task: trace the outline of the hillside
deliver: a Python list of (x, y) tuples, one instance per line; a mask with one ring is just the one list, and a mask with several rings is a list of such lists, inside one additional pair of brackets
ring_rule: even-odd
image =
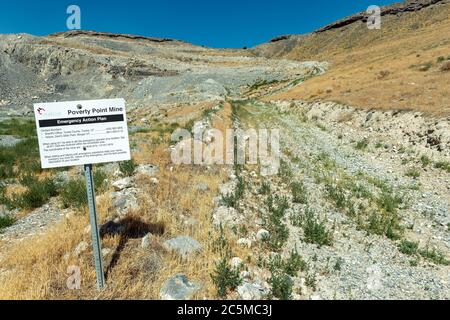
[(291, 36), (283, 37), (255, 48), (254, 54), (261, 56), (301, 60), (315, 59), (320, 61), (324, 60), (330, 62), (329, 72), (322, 76), (309, 80), (297, 87), (273, 97), (282, 99), (329, 100), (369, 109), (391, 109), (416, 110), (448, 117), (450, 113), (449, 86), (445, 85), (450, 79), (448, 68), (450, 53), (450, 1), (410, 1), (405, 4), (390, 6), (382, 10), (381, 30), (368, 30), (365, 21), (365, 14), (358, 14), (320, 29), (313, 33), (301, 36)]

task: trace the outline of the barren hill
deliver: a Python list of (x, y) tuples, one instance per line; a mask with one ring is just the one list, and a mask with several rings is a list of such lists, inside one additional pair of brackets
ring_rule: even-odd
[(423, 1), (411, 1), (382, 8), (381, 30), (368, 30), (366, 23), (367, 13), (360, 13), (324, 27), (310, 34), (298, 36), (286, 36), (254, 48), (255, 55), (299, 60), (312, 59), (330, 61), (330, 71), (325, 75), (308, 81), (302, 85), (276, 97), (289, 99), (298, 98), (310, 100), (323, 99), (335, 101), (365, 108), (386, 109), (412, 109), (437, 114), (450, 115), (449, 85), (450, 75), (447, 61), (450, 57), (450, 1), (427, 0)]

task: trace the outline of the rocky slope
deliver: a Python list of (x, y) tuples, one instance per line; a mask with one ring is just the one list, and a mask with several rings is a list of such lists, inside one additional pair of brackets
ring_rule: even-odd
[(2, 113), (21, 114), (29, 112), (32, 102), (77, 99), (124, 97), (130, 105), (146, 106), (150, 105), (222, 100), (227, 96), (240, 94), (242, 89), (257, 82), (294, 79), (310, 67), (299, 62), (246, 57), (245, 52), (223, 51), (199, 47), (178, 41), (81, 31), (73, 31), (44, 37), (35, 37), (28, 35), (0, 35), (0, 85)]

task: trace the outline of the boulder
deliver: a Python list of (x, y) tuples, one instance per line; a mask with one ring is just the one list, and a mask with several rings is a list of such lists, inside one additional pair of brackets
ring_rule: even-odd
[(23, 140), (10, 135), (0, 135), (0, 147), (12, 147), (18, 144), (18, 143)]
[(202, 246), (199, 242), (192, 238), (187, 236), (178, 236), (180, 237), (173, 238), (168, 240), (163, 243), (164, 248), (165, 248), (169, 251), (173, 251), (180, 255), (183, 259), (187, 259), (191, 255), (199, 252), (202, 250)]
[(268, 240), (270, 236), (270, 232), (269, 231), (264, 229), (261, 229), (257, 232), (256, 237), (258, 241), (264, 241)]
[(112, 183), (113, 188), (117, 191), (121, 191), (124, 189), (128, 188), (132, 186), (132, 180), (130, 177), (126, 177)]
[(213, 211), (213, 224), (217, 227), (221, 226), (225, 227), (232, 227), (237, 225), (242, 221), (242, 217), (240, 216), (238, 211), (232, 207), (220, 206)]
[(149, 164), (144, 164), (138, 166), (135, 171), (136, 174), (140, 174), (152, 177), (153, 176), (154, 176), (158, 173), (159, 169), (157, 166)]
[(192, 297), (199, 289), (199, 285), (193, 282), (190, 282), (186, 276), (182, 274), (177, 274), (166, 281), (163, 285), (160, 291), (160, 295), (161, 299), (166, 300), (186, 300)]
[(143, 237), (141, 243), (141, 247), (145, 249), (148, 248), (149, 248), (152, 234), (150, 233), (149, 233)]
[(239, 297), (243, 300), (260, 300), (267, 296), (269, 294), (269, 290), (258, 283), (251, 283), (245, 282), (237, 288), (237, 293), (238, 291)]

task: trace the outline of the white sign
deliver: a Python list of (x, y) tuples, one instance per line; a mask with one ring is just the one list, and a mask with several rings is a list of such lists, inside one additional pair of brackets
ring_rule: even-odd
[(125, 101), (121, 99), (109, 99), (105, 100), (96, 100), (44, 103), (34, 104), (34, 108), (41, 161), (42, 168), (51, 168), (110, 162), (130, 160), (130, 153), (125, 105)]

